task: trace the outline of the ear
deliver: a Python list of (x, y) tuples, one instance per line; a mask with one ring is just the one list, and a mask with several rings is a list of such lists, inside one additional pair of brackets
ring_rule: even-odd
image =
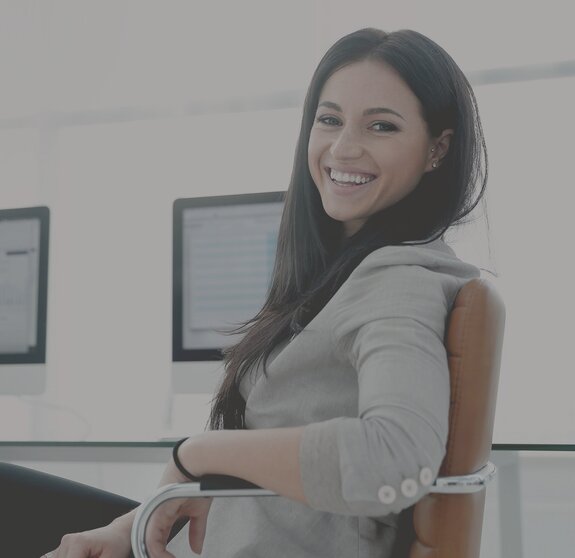
[(454, 129), (445, 129), (440, 135), (430, 140), (430, 145), (426, 167), (425, 171), (432, 171), (439, 167), (444, 157), (446, 156), (449, 149), (451, 139), (454, 133)]

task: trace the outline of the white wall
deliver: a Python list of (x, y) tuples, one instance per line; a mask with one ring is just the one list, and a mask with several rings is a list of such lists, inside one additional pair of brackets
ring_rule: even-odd
[[(490, 156), (489, 211), (491, 228), (489, 238), (481, 221), (453, 236), (459, 256), (500, 274), (495, 281), (506, 302), (508, 314), (495, 442), (574, 442), (575, 417), (568, 317), (575, 311), (575, 302), (567, 281), (571, 272), (570, 187), (575, 70), (555, 68), (552, 63), (575, 59), (575, 42), (569, 8), (559, 0), (528, 6), (521, 2), (483, 2), (473, 7), (454, 1), (404, 3), (303, 1), (280, 2), (95, 1), (0, 1), (0, 208), (44, 204), (52, 210), (48, 347), (48, 391), (41, 399), (1, 398), (0, 438), (41, 437), (45, 439), (149, 439), (164, 435), (169, 402), (171, 205), (175, 197), (284, 189), (289, 180), (303, 92), (320, 55), (340, 35), (366, 25), (392, 29), (408, 27), (422, 31), (445, 47), (475, 82)], [(508, 69), (528, 66), (527, 76), (552, 78), (486, 85), (483, 70)], [(209, 397), (189, 398), (180, 403), (195, 409), (189, 431), (202, 430)]]

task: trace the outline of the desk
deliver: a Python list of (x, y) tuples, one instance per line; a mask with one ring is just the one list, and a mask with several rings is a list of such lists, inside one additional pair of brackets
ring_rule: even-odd
[[(559, 511), (561, 524), (575, 524), (575, 481), (568, 485), (575, 475), (575, 445), (523, 444), (493, 444), (491, 459), (498, 468), (498, 474), (493, 486), (487, 490), (482, 556), (493, 558), (519, 558), (542, 555), (538, 547), (546, 547), (546, 542), (537, 539), (542, 531), (565, 551), (575, 546), (574, 529), (555, 524), (558, 518), (552, 512), (554, 508)], [(159, 470), (170, 457), (173, 441), (162, 440), (145, 442), (86, 442), (56, 441), (52, 442), (22, 441), (0, 442), (0, 461), (16, 462), (34, 467), (34, 462), (109, 463), (135, 463), (156, 464)], [(550, 524), (544, 527), (538, 514), (544, 514)], [(552, 500), (542, 502), (542, 494), (550, 494)], [(155, 486), (156, 478), (151, 483), (150, 490)], [(553, 468), (553, 475), (549, 475), (549, 468)], [(536, 525), (537, 529), (531, 528), (532, 523)], [(534, 461), (540, 464), (533, 467)]]
[[(573, 458), (573, 465), (575, 465), (575, 445), (525, 444), (492, 444), (492, 450), (491, 459), (498, 469), (497, 482), (497, 505), (499, 520), (500, 556), (506, 558), (524, 558), (525, 540), (522, 519), (521, 467), (520, 463), (522, 454), (541, 455), (568, 455)], [(575, 493), (575, 482), (573, 488)]]

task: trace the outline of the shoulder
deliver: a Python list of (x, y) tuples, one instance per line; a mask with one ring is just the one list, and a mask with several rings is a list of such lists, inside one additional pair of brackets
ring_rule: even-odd
[(412, 245), (386, 246), (371, 253), (360, 263), (333, 298), (334, 321), (346, 331), (363, 323), (391, 317), (413, 318), (420, 321), (426, 319), (441, 324), (452, 305), (458, 290), (467, 282), (481, 275), (477, 267), (459, 259), (451, 247), (440, 239), (424, 245)]
[(381, 291), (396, 295), (405, 292), (407, 296), (410, 292), (429, 294), (443, 292), (448, 300), (457, 292), (461, 286), (470, 280), (480, 276), (480, 271), (475, 265), (465, 262), (458, 258), (453, 249), (440, 239), (426, 244), (407, 244), (383, 247), (371, 253), (363, 260), (349, 277), (347, 288), (354, 290), (359, 289), (363, 291)]
[(438, 239), (427, 244), (405, 244), (393, 246), (387, 246), (374, 251), (365, 258), (356, 269), (354, 273), (365, 275), (370, 275), (382, 273), (388, 268), (396, 268), (395, 273), (400, 274), (411, 275), (423, 272), (424, 269), (443, 275), (449, 275), (466, 281), (480, 276), (479, 270), (475, 265), (465, 262), (458, 258), (453, 249), (442, 240)]

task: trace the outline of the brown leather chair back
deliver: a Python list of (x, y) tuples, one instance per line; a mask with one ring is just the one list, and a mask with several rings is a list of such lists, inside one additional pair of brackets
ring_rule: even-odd
[[(448, 319), (445, 341), (449, 362), (451, 386), (451, 398), (447, 450), (439, 473), (441, 477), (471, 474), (486, 464), (490, 455), (505, 319), (505, 309), (502, 299), (486, 279), (477, 278), (464, 285), (457, 296)], [(411, 546), (409, 558), (479, 558), (485, 494), (484, 489), (479, 492), (468, 494), (428, 494), (415, 505), (413, 512), (413, 525), (416, 539)]]

